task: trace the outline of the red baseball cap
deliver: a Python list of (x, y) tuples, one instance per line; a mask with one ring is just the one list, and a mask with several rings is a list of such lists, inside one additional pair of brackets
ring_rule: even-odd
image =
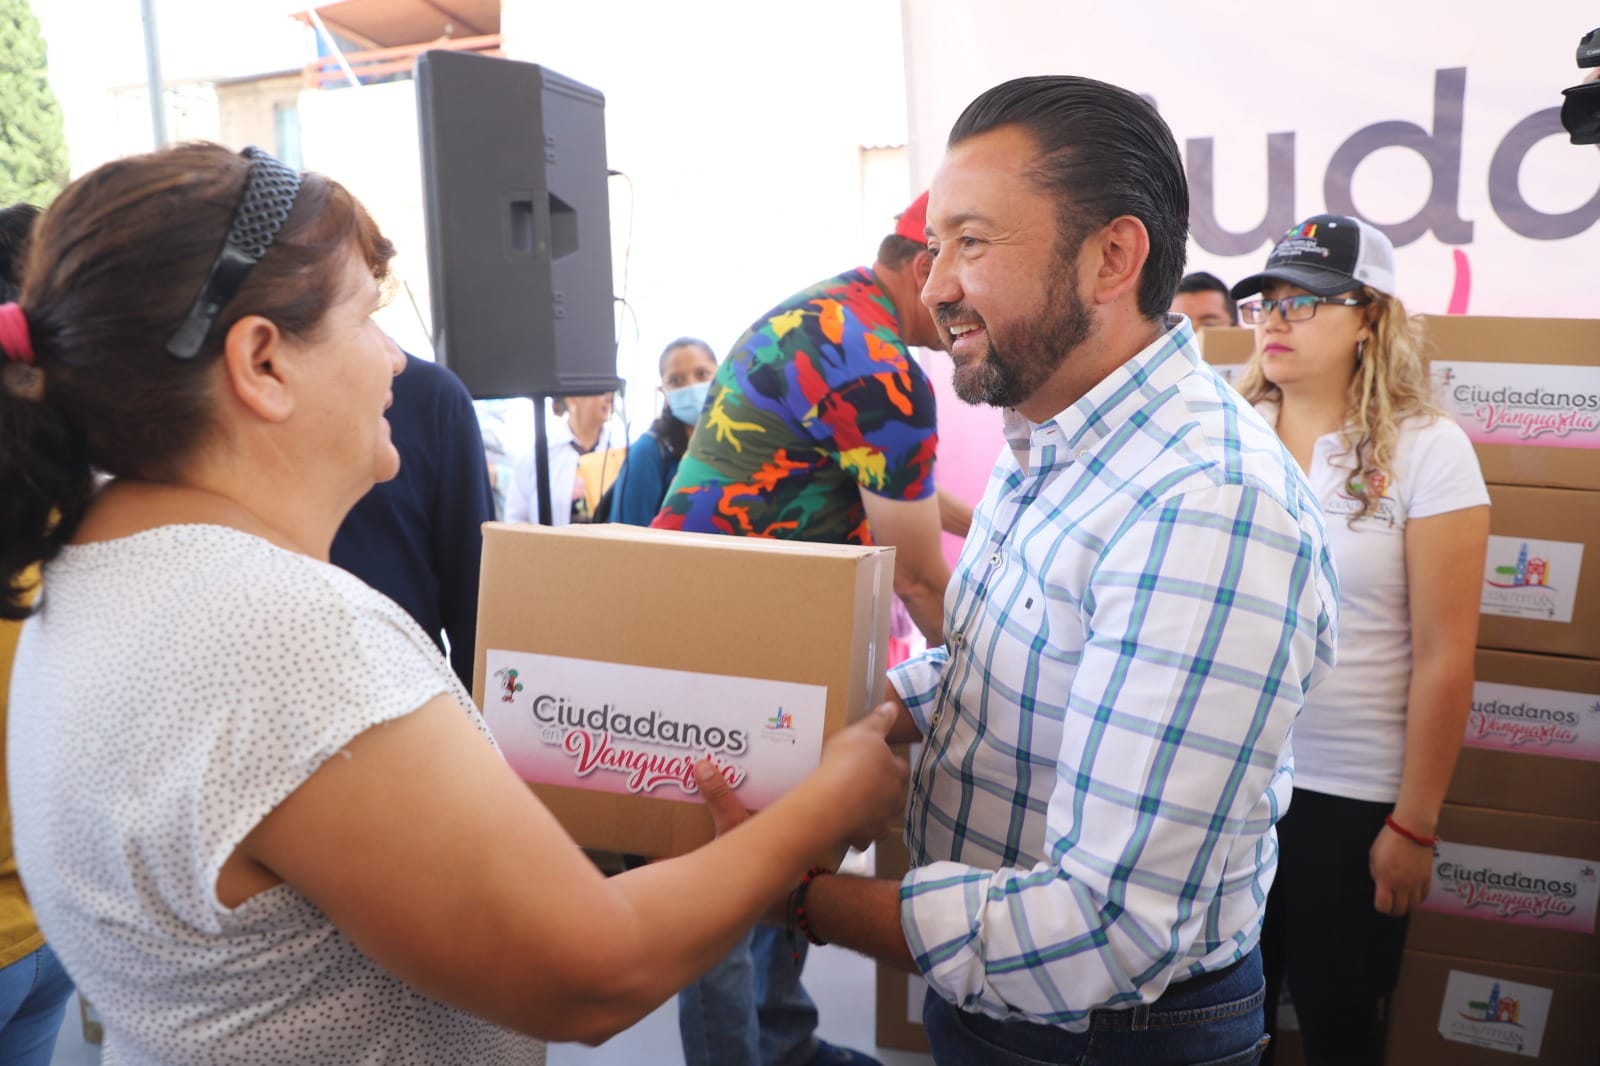
[(894, 231), (897, 235), (926, 246), (927, 242), (926, 227), (927, 229), (926, 216), (929, 194), (924, 190), (897, 218), (897, 223)]

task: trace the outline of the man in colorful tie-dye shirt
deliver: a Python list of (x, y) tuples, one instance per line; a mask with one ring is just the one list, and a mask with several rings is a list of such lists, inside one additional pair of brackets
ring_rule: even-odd
[[(737, 342), (718, 371), (687, 449), (653, 527), (836, 543), (893, 545), (896, 550), (895, 590), (930, 644), (942, 643), (942, 601), (950, 573), (940, 545), (941, 513), (933, 475), (937, 440), (934, 392), (907, 346), (941, 347), (940, 335), (919, 295), (932, 267), (926, 235), (925, 193), (900, 215), (895, 232), (882, 240), (875, 263), (813, 285), (764, 314)], [(848, 1066), (865, 1066), (877, 1060), (816, 1039), (817, 1015), (781, 930), (759, 926), (731, 955), (680, 996), (680, 1020), (687, 1066)]]
[(815, 284), (762, 315), (736, 343), (719, 370), (687, 450), (654, 527), (837, 543), (893, 545), (897, 549), (896, 591), (931, 644), (940, 641), (942, 600), (949, 573), (939, 546), (939, 514), (933, 474), (937, 440), (934, 392), (907, 346), (939, 347), (938, 333), (918, 295), (932, 263), (925, 246), (925, 193), (900, 216), (895, 233), (885, 238), (872, 268), (859, 268)]

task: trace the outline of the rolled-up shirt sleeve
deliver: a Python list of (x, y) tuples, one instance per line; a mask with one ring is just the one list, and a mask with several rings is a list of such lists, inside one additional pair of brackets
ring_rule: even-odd
[(935, 707), (944, 670), (949, 659), (944, 646), (935, 646), (891, 669), (888, 675), (889, 684), (905, 704), (918, 729), (925, 737), (928, 733), (929, 719)]

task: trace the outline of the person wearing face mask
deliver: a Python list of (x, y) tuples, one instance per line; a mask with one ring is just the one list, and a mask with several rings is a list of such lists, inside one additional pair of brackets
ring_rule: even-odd
[(648, 527), (658, 512), (679, 465), (717, 369), (717, 358), (706, 341), (684, 336), (669, 343), (660, 356), (661, 391), (666, 401), (659, 418), (630, 446), (627, 458), (610, 492), (610, 510), (597, 509), (597, 518), (604, 516), (613, 522)]

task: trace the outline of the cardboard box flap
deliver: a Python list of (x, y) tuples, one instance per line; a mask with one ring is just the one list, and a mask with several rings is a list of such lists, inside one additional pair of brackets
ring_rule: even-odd
[[(484, 526), (483, 587), (479, 605), (475, 695), (482, 707), (486, 637), (509, 637), (512, 647), (534, 640), (543, 654), (602, 660), (614, 658), (609, 648), (626, 648), (629, 663), (725, 675), (736, 661), (741, 675), (804, 682), (816, 676), (815, 660), (854, 663), (863, 652), (852, 640), (852, 628), (864, 621), (829, 613), (840, 604), (853, 604), (864, 573), (879, 576), (885, 558), (892, 574), (893, 549), (796, 543), (603, 525), (581, 530), (490, 523)], [(879, 663), (886, 652), (888, 603), (892, 587), (873, 597), (871, 611), (883, 614), (882, 622), (867, 629)], [(612, 605), (587, 624), (571, 623), (574, 596), (582, 596), (586, 614), (595, 605)], [(715, 569), (687, 566), (683, 552), (716, 549)], [(527, 575), (514, 595), (494, 595), (490, 585), (514, 573)], [(718, 629), (687, 625), (684, 605), (713, 603), (710, 612), (694, 612)], [(730, 656), (725, 641), (737, 635), (738, 657)], [(558, 560), (562, 574), (548, 572)]]

